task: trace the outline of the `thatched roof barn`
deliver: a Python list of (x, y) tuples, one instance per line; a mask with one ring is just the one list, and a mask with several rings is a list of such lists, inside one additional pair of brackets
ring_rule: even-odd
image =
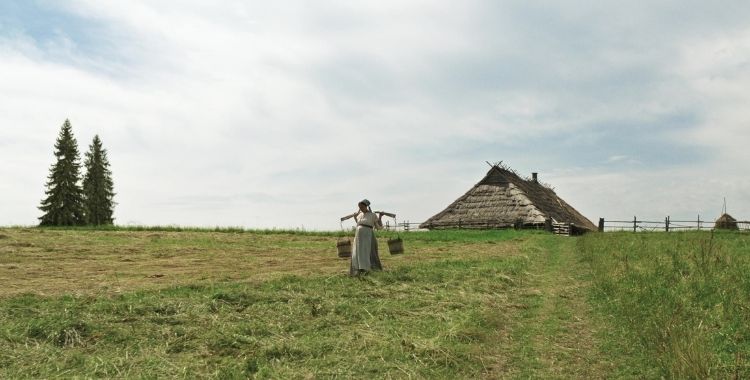
[(715, 229), (722, 229), (737, 230), (738, 228), (737, 220), (727, 213), (723, 213), (715, 222)]
[(492, 166), (484, 178), (445, 209), (421, 224), (419, 228), (434, 229), (464, 228), (469, 229), (489, 229), (513, 227), (532, 228), (543, 228), (548, 218), (554, 223), (570, 223), (577, 232), (594, 231), (598, 228), (593, 223), (556, 195), (553, 189), (539, 182), (535, 172), (531, 179), (524, 179), (511, 169), (500, 164)]

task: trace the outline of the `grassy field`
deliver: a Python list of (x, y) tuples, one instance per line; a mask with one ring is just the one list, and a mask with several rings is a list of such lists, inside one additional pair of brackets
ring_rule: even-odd
[(137, 378), (166, 377), (189, 378), (641, 378), (749, 377), (749, 237), (741, 234), (593, 234), (583, 238), (567, 238), (533, 232), (499, 231), (402, 232), (406, 254), (388, 256), (385, 241), (391, 234), (381, 233), (381, 255), (386, 271), (359, 278), (347, 277), (348, 261), (336, 258), (335, 244), (344, 234), (294, 231), (182, 230), (177, 228), (75, 229), (0, 228), (0, 378)]
[(601, 340), (613, 354), (626, 358), (627, 365), (616, 372), (623, 377), (642, 376), (646, 378), (743, 379), (750, 378), (750, 235), (733, 232), (684, 232), (680, 233), (628, 233), (594, 234), (578, 241), (577, 252), (590, 266), (592, 275), (591, 302), (612, 328), (607, 330)]

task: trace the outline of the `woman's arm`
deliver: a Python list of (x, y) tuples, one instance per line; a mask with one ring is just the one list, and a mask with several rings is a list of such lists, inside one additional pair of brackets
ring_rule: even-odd
[(383, 226), (382, 222), (382, 218), (383, 214), (381, 213), (380, 213), (376, 215), (378, 215), (378, 217), (375, 221), (375, 225), (373, 226), (377, 229), (381, 229)]
[(355, 219), (355, 223), (356, 221), (356, 216), (362, 211), (357, 210), (357, 211), (353, 213), (340, 218), (342, 222), (348, 219), (353, 218)]

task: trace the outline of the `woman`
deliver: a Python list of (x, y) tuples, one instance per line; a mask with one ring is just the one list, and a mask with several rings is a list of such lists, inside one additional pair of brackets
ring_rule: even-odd
[(359, 211), (354, 217), (357, 224), (351, 258), (350, 275), (355, 276), (366, 273), (371, 270), (382, 270), (382, 266), (379, 258), (377, 241), (373, 230), (382, 228), (382, 213), (378, 217), (371, 209), (369, 200), (365, 199), (358, 203)]

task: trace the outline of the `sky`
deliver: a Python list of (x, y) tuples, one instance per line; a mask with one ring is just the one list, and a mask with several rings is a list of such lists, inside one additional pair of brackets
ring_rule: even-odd
[(69, 119), (82, 154), (98, 133), (108, 153), (116, 191), (115, 224), (130, 225), (227, 226), (329, 230), (351, 227), (338, 219), (356, 210), (358, 200), (369, 198), (374, 209), (395, 212), (399, 221), (420, 222), (439, 212), (483, 178), (489, 168), (485, 162), (502, 162), (524, 175), (534, 172), (590, 220), (611, 219), (717, 218), (726, 197), (727, 211), (740, 220), (750, 220), (750, 22), (750, 1), (656, 1), (428, 1), (187, 1), (5, 0), (0, 7), (0, 225), (36, 225), (57, 135), (64, 120)]

